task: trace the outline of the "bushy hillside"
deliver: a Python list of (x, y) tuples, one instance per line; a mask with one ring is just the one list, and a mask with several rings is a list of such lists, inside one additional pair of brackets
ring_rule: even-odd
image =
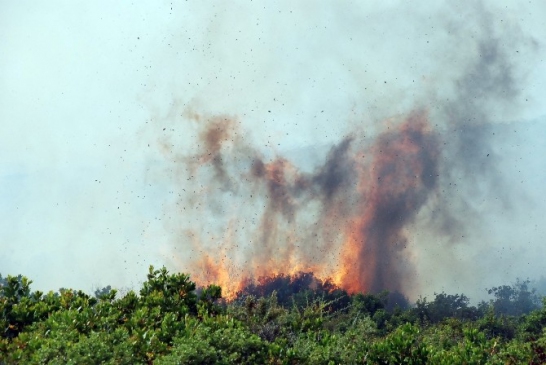
[(94, 297), (78, 290), (64, 289), (46, 294), (30, 289), (31, 282), (23, 276), (0, 278), (0, 364), (324, 364), (522, 364), (537, 364), (546, 362), (546, 311), (527, 281), (490, 289), (491, 301), (472, 306), (465, 295), (440, 293), (432, 301), (424, 298), (411, 305), (398, 293), (360, 294), (350, 295), (329, 282), (322, 282), (309, 273), (301, 273), (292, 277), (282, 275), (259, 280), (245, 289), (233, 301), (222, 300), (220, 286), (197, 288), (188, 275), (170, 273), (164, 268), (157, 270), (151, 266), (148, 275), (139, 292), (130, 292), (122, 296), (110, 288), (97, 290)]

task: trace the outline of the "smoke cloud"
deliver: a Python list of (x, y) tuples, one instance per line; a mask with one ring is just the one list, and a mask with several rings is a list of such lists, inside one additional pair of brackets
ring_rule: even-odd
[[(500, 169), (504, 161), (497, 144), (507, 133), (501, 122), (520, 116), (525, 107), (526, 62), (531, 59), (539, 46), (536, 40), (522, 32), (516, 21), (498, 17), (505, 14), (483, 2), (463, 9), (444, 5), (435, 12), (431, 33), (422, 35), (422, 42), (433, 43), (427, 53), (417, 55), (429, 70), (419, 76), (421, 80), (409, 93), (404, 81), (387, 86), (387, 80), (372, 88), (380, 95), (371, 101), (361, 100), (368, 110), (353, 105), (350, 112), (337, 108), (330, 126), (344, 125), (344, 131), (321, 158), (316, 152), (305, 162), (294, 148), (284, 151), (274, 146), (283, 141), (283, 126), (272, 128), (281, 132), (276, 137), (269, 135), (264, 149), (251, 136), (255, 125), (262, 135), (260, 119), (272, 110), (239, 114), (235, 117), (213, 112), (219, 106), (195, 101), (179, 107), (181, 117), (167, 120), (174, 124), (193, 125), (197, 148), (172, 163), (185, 167), (175, 171), (191, 171), (191, 179), (180, 173), (171, 176), (179, 190), (194, 191), (190, 196), (183, 194), (176, 205), (199, 209), (194, 213), (206, 217), (189, 226), (177, 228), (173, 245), (178, 248), (193, 247), (190, 254), (173, 256), (175, 267), (190, 271), (197, 281), (221, 283), (228, 296), (234, 295), (245, 284), (260, 277), (309, 271), (351, 292), (391, 290), (411, 295), (426, 286), (422, 273), (432, 237), (437, 243), (433, 249), (449, 256), (467, 242), (465, 235), (474, 240), (482, 235), (484, 205), (477, 204), (479, 198), (486, 202), (487, 209), (500, 208), (510, 210), (516, 197)], [(334, 68), (340, 76), (352, 75), (363, 87), (367, 83), (359, 75), (367, 66), (331, 56), (331, 62), (340, 63)], [(399, 29), (415, 26), (426, 12), (406, 10), (411, 14), (408, 21), (398, 18), (400, 11), (391, 14)], [(328, 24), (344, 28), (338, 12)], [(296, 126), (301, 117), (295, 114), (287, 117)], [(351, 31), (346, 29), (336, 34), (350, 37)], [(173, 211), (169, 215), (183, 217), (185, 213)], [(417, 229), (426, 232), (421, 239), (415, 233)], [(451, 271), (454, 276), (466, 263)], [(287, 135), (294, 132), (293, 127), (286, 127)], [(297, 128), (299, 135), (308, 129)], [(422, 46), (416, 45), (416, 51), (423, 51)], [(238, 59), (231, 55), (226, 62)], [(401, 58), (394, 63), (409, 62)]]
[(200, 283), (219, 282), (230, 296), (246, 283), (263, 277), (306, 271), (352, 291), (401, 291), (411, 299), (438, 291), (461, 292), (479, 300), (484, 288), (542, 274), (546, 253), (543, 249), (546, 167), (544, 160), (546, 60), (546, 9), (542, 1), (414, 2), (301, 1), (233, 2), (187, 1), (179, 3), (135, 4), (92, 3), (84, 11), (65, 4), (39, 4), (30, 9), (21, 1), (2, 8), (0, 27), (9, 37), (0, 39), (0, 117), (4, 139), (0, 145), (0, 224), (1, 274), (27, 274), (39, 289), (106, 285), (136, 287), (150, 264), (188, 273)]

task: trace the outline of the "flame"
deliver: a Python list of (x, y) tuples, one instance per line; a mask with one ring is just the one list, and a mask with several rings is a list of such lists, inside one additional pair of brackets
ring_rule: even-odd
[(362, 189), (367, 190), (360, 202), (358, 215), (348, 227), (343, 260), (344, 271), (341, 277), (341, 286), (350, 292), (375, 291), (386, 289), (402, 291), (404, 265), (397, 257), (400, 250), (404, 249), (407, 240), (402, 229), (414, 219), (430, 193), (436, 187), (438, 149), (434, 134), (430, 131), (425, 113), (414, 113), (394, 132), (383, 134), (372, 148), (373, 160), (367, 176), (360, 176)]
[[(262, 278), (311, 272), (320, 280), (328, 281), (350, 292), (379, 291), (385, 289), (403, 291), (405, 281), (411, 280), (411, 268), (400, 255), (408, 244), (404, 229), (415, 217), (436, 187), (438, 151), (437, 137), (430, 127), (426, 112), (415, 112), (396, 125), (390, 120), (388, 129), (377, 137), (371, 145), (348, 137), (331, 151), (325, 163), (312, 173), (302, 173), (289, 159), (279, 156), (267, 162), (256, 149), (246, 143), (235, 129), (239, 126), (227, 117), (195, 118), (205, 129), (200, 135), (205, 148), (186, 160), (194, 170), (203, 170), (199, 184), (203, 186), (217, 186), (207, 188), (199, 204), (205, 207), (207, 199), (213, 204), (227, 196), (232, 204), (223, 208), (220, 220), (226, 215), (231, 216), (226, 228), (200, 226), (200, 237), (191, 244), (199, 253), (197, 258), (185, 260), (184, 269), (189, 270), (198, 284), (216, 283), (222, 287), (224, 297), (231, 299), (248, 284)], [(208, 229), (217, 233), (210, 237)], [(203, 215), (210, 214), (203, 207)]]

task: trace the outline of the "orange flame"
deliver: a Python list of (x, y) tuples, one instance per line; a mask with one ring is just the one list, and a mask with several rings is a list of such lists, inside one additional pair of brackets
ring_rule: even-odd
[[(278, 157), (266, 163), (258, 152), (239, 138), (232, 138), (236, 124), (223, 117), (213, 117), (201, 136), (205, 141), (205, 150), (197, 155), (198, 168), (212, 167), (212, 181), (223, 179), (225, 183), (217, 196), (213, 189), (207, 189), (207, 199), (221, 198), (228, 193), (233, 204), (224, 209), (234, 213), (227, 228), (218, 228), (222, 239), (211, 241), (201, 237), (193, 246), (200, 249), (199, 257), (183, 264), (199, 284), (216, 283), (222, 286), (224, 297), (231, 299), (247, 284), (261, 277), (269, 277), (281, 274), (293, 275), (299, 272), (312, 272), (321, 280), (331, 279), (333, 283), (350, 292), (378, 291), (385, 289), (402, 291), (404, 281), (411, 280), (411, 268), (400, 256), (407, 243), (403, 228), (413, 221), (429, 195), (436, 187), (438, 150), (436, 136), (430, 129), (426, 113), (416, 112), (399, 124), (378, 136), (372, 145), (367, 147), (361, 142), (362, 147), (355, 152), (351, 147), (352, 140), (348, 139), (331, 151), (327, 162), (313, 173), (302, 173), (286, 158)], [(230, 142), (230, 151), (225, 151), (224, 145)], [(248, 166), (250, 172), (242, 170), (242, 166)]]

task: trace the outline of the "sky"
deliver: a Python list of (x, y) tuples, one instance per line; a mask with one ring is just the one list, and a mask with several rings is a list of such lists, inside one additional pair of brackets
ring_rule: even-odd
[[(517, 130), (517, 136), (494, 140), (495, 151), (504, 158), (497, 168), (510, 188), (502, 191), (513, 198), (503, 207), (485, 204), (481, 211), (498, 210), (483, 222), (479, 232), (447, 251), (436, 232), (413, 226), (413, 240), (421, 242), (412, 253), (420, 268), (420, 289), (424, 294), (442, 290), (478, 292), (486, 285), (503, 284), (518, 277), (537, 277), (546, 259), (544, 217), (546, 213), (545, 187), (546, 180), (546, 141), (532, 127), (546, 122), (546, 5), (543, 1), (434, 2), (288, 1), (153, 1), (34, 2), (0, 0), (0, 274), (24, 274), (34, 281), (34, 288), (45, 290), (72, 287), (87, 290), (101, 286), (134, 287), (144, 280), (149, 264), (183, 270), (173, 259), (174, 224), (207, 224), (209, 216), (172, 217), (172, 207), (181, 191), (176, 181), (176, 156), (186, 155), (197, 148), (199, 129), (182, 117), (190, 113), (234, 116), (242, 125), (246, 138), (265, 155), (288, 154), (304, 169), (312, 169), (316, 156), (325, 156), (329, 147), (358, 127), (371, 139), (383, 129), (385, 119), (403, 114), (418, 106), (440, 115), (436, 105), (445, 103), (462, 87), (460, 74), (474, 56), (467, 46), (490, 32), (509, 55), (509, 64), (517, 91), (513, 105), (494, 102), (487, 106), (488, 122)], [(451, 125), (438, 123), (447, 132)], [(479, 288), (471, 285), (480, 276)]]

